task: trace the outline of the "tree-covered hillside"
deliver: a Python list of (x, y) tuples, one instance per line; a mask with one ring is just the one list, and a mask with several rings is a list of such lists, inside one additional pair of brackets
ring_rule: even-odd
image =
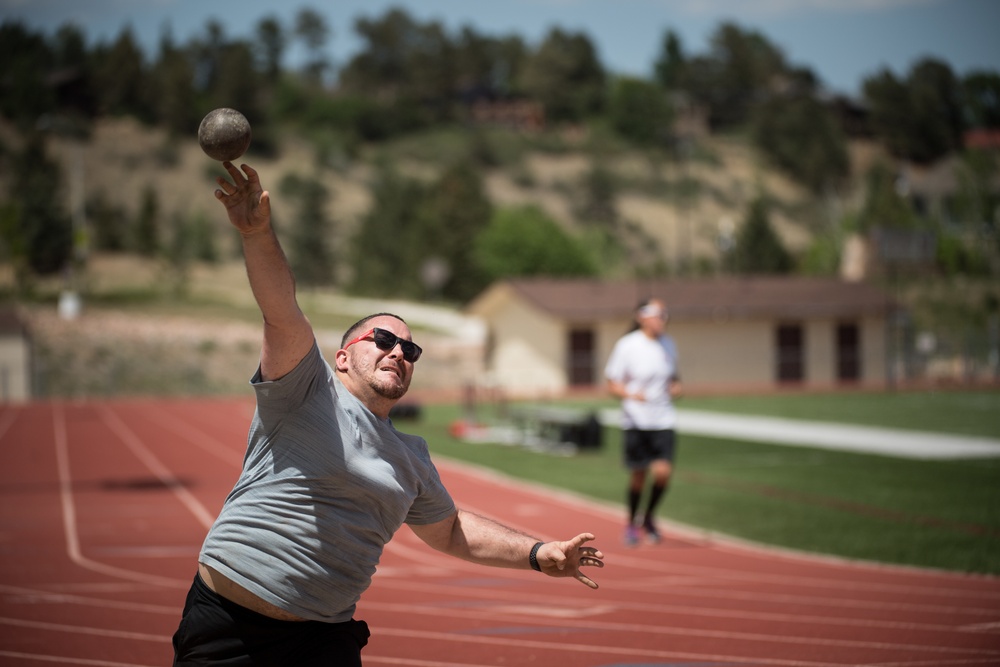
[[(165, 258), (179, 271), (192, 261), (220, 261), (231, 251), (206, 210), (193, 205), (187, 189), (209, 182), (210, 166), (189, 153), (201, 116), (221, 105), (241, 110), (254, 127), (250, 161), (271, 166), (268, 187), (281, 195), (290, 255), (303, 282), (366, 294), (465, 302), (491, 281), (510, 275), (593, 275), (607, 277), (696, 273), (837, 272), (845, 239), (885, 229), (932, 236), (935, 251), (922, 268), (934, 274), (995, 278), (1000, 270), (1000, 189), (996, 133), (1000, 131), (1000, 73), (985, 71), (958, 77), (946, 63), (924, 59), (906, 73), (872, 72), (861, 100), (830, 98), (813, 72), (795, 64), (758, 32), (728, 22), (718, 26), (705, 53), (690, 53), (666, 25), (657, 65), (647, 78), (617, 77), (603, 66), (588, 35), (555, 28), (535, 47), (517, 35), (484, 35), (468, 27), (451, 34), (436, 22), (420, 23), (398, 8), (357, 22), (353, 27), (363, 46), (350, 60), (335, 67), (324, 54), (333, 30), (320, 10), (305, 8), (291, 26), (262, 16), (253, 35), (230, 35), (215, 21), (197, 35), (176, 36), (166, 29), (155, 54), (144, 53), (127, 27), (112, 42), (92, 44), (71, 24), (48, 36), (10, 22), (0, 25), (0, 231), (0, 254), (16, 271), (18, 290), (27, 291), (36, 277), (85, 267), (89, 252), (127, 252)], [(157, 141), (152, 146), (122, 143), (98, 151), (93, 143), (129, 122)], [(283, 67), (285, 53), (294, 45), (309, 54), (297, 71)]]

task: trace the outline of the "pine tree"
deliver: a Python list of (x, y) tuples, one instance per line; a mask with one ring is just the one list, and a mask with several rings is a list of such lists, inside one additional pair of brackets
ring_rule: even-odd
[(160, 227), (160, 207), (156, 191), (152, 187), (147, 185), (143, 192), (140, 209), (136, 219), (134, 230), (134, 246), (137, 253), (148, 257), (154, 256), (161, 250)]
[(784, 247), (774, 230), (769, 220), (767, 203), (763, 196), (759, 196), (750, 204), (746, 219), (737, 234), (734, 248), (728, 258), (729, 267), (733, 272), (741, 274), (780, 274), (789, 273), (793, 268), (793, 259)]
[(10, 245), (23, 253), (28, 268), (37, 275), (53, 274), (66, 267), (72, 255), (72, 224), (69, 216), (63, 208), (61, 198), (53, 196), (53, 191), (57, 191), (62, 177), (59, 166), (46, 155), (43, 135), (33, 134), (13, 163), (14, 185), (11, 191), (16, 198), (15, 219), (10, 234), (12, 241)]
[(326, 210), (325, 204), (329, 198), (329, 190), (318, 179), (289, 176), (282, 180), (281, 187), (283, 193), (297, 200), (293, 232), (290, 247), (290, 263), (298, 281), (304, 285), (317, 286), (334, 284), (335, 276), (335, 262), (334, 253), (330, 243), (332, 224)]

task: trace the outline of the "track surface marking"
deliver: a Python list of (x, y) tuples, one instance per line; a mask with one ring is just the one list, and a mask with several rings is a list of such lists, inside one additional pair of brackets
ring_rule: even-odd
[[(404, 527), (387, 548), (375, 579), (359, 606), (358, 617), (368, 621), (374, 634), (363, 654), (366, 665), (469, 667), (572, 664), (576, 667), (744, 667), (754, 665), (796, 667), (935, 667), (1000, 665), (1000, 579), (850, 563), (767, 550), (679, 530), (669, 530), (660, 546), (620, 547), (620, 509), (522, 483), (450, 461), (437, 460), (441, 474), (460, 505), (549, 540), (591, 530), (606, 555), (606, 568), (592, 573), (602, 588), (595, 592), (569, 579), (550, 579), (528, 571), (482, 568), (431, 551)], [(253, 406), (247, 399), (185, 399), (38, 403), (0, 407), (0, 448), (7, 462), (0, 470), (0, 665), (71, 665), (149, 667), (170, 664), (170, 643), (203, 536), (238, 474)]]

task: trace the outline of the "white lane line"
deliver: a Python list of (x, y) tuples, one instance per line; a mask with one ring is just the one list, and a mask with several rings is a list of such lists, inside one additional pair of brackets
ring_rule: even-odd
[(37, 621), (33, 621), (4, 617), (0, 617), (0, 624), (16, 627), (47, 630), (83, 635), (165, 643), (171, 643), (171, 636), (136, 632), (113, 630), (102, 628)]
[[(671, 659), (683, 659), (705, 661), (727, 661), (739, 664), (772, 665), (787, 667), (844, 667), (843, 663), (837, 663), (758, 658), (751, 659), (746, 656), (716, 655), (701, 653), (620, 647), (564, 642), (548, 642), (518, 638), (515, 644), (520, 648), (528, 648), (554, 651), (558, 653), (581, 653), (591, 656), (595, 654), (606, 654), (618, 657), (631, 656), (646, 658)], [(379, 635), (401, 637), (423, 641), (440, 641), (450, 643), (462, 643), (509, 647), (512, 643), (512, 639), (422, 630), (410, 630), (384, 627), (377, 630)]]
[[(855, 610), (901, 611), (933, 614), (940, 617), (944, 615), (967, 616), (991, 615), (996, 613), (996, 607), (974, 607), (970, 602), (963, 606), (958, 604), (946, 605), (929, 600), (917, 603), (889, 601), (866, 600), (862, 597), (852, 598), (840, 598), (804, 593), (776, 593), (752, 591), (742, 591), (731, 588), (712, 588), (701, 586), (676, 585), (669, 588), (672, 595), (720, 599), (729, 601), (738, 600), (754, 602), (764, 602), (783, 605), (798, 604), (807, 604), (811, 606)], [(657, 582), (633, 582), (617, 582), (616, 587), (623, 590), (651, 591)], [(717, 581), (713, 584), (717, 586), (721, 583)]]
[(883, 662), (868, 662), (863, 667), (970, 667), (974, 665), (981, 665), (985, 667), (996, 667), (997, 663), (995, 658), (979, 658), (979, 659), (917, 660), (911, 660)]
[(959, 628), (962, 632), (1000, 632), (1000, 621), (995, 622), (990, 622), (966, 625)]
[(476, 663), (463, 663), (421, 660), (414, 659), (373, 656), (366, 653), (363, 657), (364, 664), (377, 663), (395, 665), (402, 665), (412, 667), (492, 667), (495, 663), (486, 664)]
[[(0, 585), (0, 591), (5, 599), (19, 605), (38, 604), (73, 604), (97, 608), (115, 609), (154, 614), (177, 615), (179, 610), (174, 606), (103, 599), (62, 592), (57, 592), (3, 585)], [(148, 590), (149, 586), (142, 589)]]
[(42, 662), (57, 663), (61, 665), (84, 665), (94, 667), (157, 667), (154, 665), (145, 665), (134, 663), (125, 663), (101, 660), (97, 660), (38, 654), (34, 654), (12, 651), (0, 650), (0, 657), (4, 657)]
[(396, 603), (362, 603), (362, 609), (379, 610), (409, 617), (416, 615), (515, 622), (524, 624), (529, 617), (531, 625), (570, 628), (586, 632), (608, 632), (642, 634), (660, 636), (673, 635), (686, 638), (691, 637), (765, 644), (820, 646), (840, 648), (862, 648), (897, 651), (918, 651), (929, 655), (942, 654), (973, 656), (1000, 656), (1000, 651), (984, 649), (856, 639), (834, 639), (811, 636), (792, 636), (788, 634), (767, 634), (755, 632), (724, 630), (710, 630), (701, 628), (601, 621), (592, 619), (559, 618), (543, 612), (541, 607), (488, 606), (483, 608), (454, 608)]
[[(915, 629), (940, 632), (955, 632), (955, 626), (941, 623), (907, 623), (874, 619), (858, 618), (854, 612), (859, 609), (872, 610), (914, 611), (939, 615), (949, 610), (937, 605), (905, 603), (877, 602), (847, 599), (841, 600), (804, 595), (786, 595), (751, 592), (743, 594), (729, 590), (720, 591), (702, 588), (685, 588), (673, 591), (697, 597), (717, 598), (725, 600), (742, 599), (758, 602), (772, 602), (784, 604), (805, 604), (813, 607), (846, 609), (850, 615), (845, 617), (824, 615), (788, 614), (769, 612), (734, 611), (729, 609), (706, 609), (681, 605), (602, 599), (606, 603), (617, 609), (642, 611), (649, 613), (696, 615), (714, 618), (730, 618), (771, 621), (775, 622), (868, 627), (879, 627), (887, 629)], [(482, 567), (417, 546), (409, 546), (398, 536), (387, 545), (387, 550), (398, 556), (420, 564), (422, 576), (455, 578), (456, 571), (481, 572)], [(439, 583), (425, 584), (411, 580), (412, 568), (390, 565), (380, 566), (376, 575), (376, 583), (384, 577), (392, 578), (391, 588), (439, 594), (445, 589), (451, 595), (481, 597), (498, 602), (505, 600), (525, 601), (524, 593), (490, 589), (480, 595), (467, 588), (442, 588)], [(633, 585), (614, 580), (604, 588), (649, 590), (649, 584), (640, 582)], [(488, 574), (502, 580), (520, 580), (519, 572), (490, 569)], [(954, 612), (972, 614), (972, 610), (955, 607)], [(415, 544), (423, 544), (413, 536)], [(978, 610), (984, 614), (990, 610)]]
[(56, 404), (53, 409), (54, 440), (59, 484), (65, 542), (68, 556), (72, 562), (82, 568), (114, 577), (175, 588), (187, 586), (186, 582), (180, 580), (132, 571), (91, 560), (82, 554), (77, 527), (77, 516), (72, 486), (72, 477), (70, 463), (64, 410), (61, 405)]
[[(930, 632), (966, 632), (966, 627), (935, 623), (904, 622), (865, 618), (854, 615), (849, 617), (809, 614), (789, 614), (777, 612), (736, 610), (725, 607), (702, 607), (680, 604), (646, 603), (602, 597), (602, 603), (620, 612), (641, 612), (647, 615), (675, 615), (687, 617), (694, 616), (715, 619), (728, 619), (829, 626), (833, 625), (848, 627), (880, 628), (888, 630), (914, 630)], [(439, 600), (444, 593), (450, 598), (472, 598), (484, 600), (484, 605), (490, 602), (500, 603), (507, 601), (537, 604), (548, 604), (545, 596), (533, 597), (522, 592), (490, 589), (475, 589), (468, 587), (444, 586), (440, 583), (423, 583), (403, 578), (392, 580), (391, 588), (395, 590), (405, 590), (436, 595)]]
[(235, 449), (182, 420), (173, 416), (158, 404), (148, 407), (142, 411), (142, 416), (180, 437), (227, 464), (240, 468), (244, 451)]
[(150, 470), (165, 487), (169, 489), (207, 530), (214, 522), (215, 517), (152, 452), (146, 447), (138, 436), (114, 413), (106, 405), (100, 405), (99, 412), (101, 418), (143, 464)]

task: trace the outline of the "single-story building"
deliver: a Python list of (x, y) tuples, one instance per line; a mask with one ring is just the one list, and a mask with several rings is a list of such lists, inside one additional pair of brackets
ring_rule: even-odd
[(839, 385), (884, 386), (887, 375), (887, 319), (893, 306), (885, 291), (868, 284), (812, 277), (728, 277), (693, 280), (644, 280), (606, 282), (590, 279), (513, 279), (494, 283), (466, 307), (467, 314), (481, 318), (486, 326), (485, 365), (491, 384), (513, 394), (532, 396), (603, 384), (603, 368), (617, 339), (631, 328), (633, 311), (640, 301), (655, 296), (667, 302), (669, 313), (667, 331), (677, 342), (684, 387), (693, 390), (772, 389), (790, 385), (806, 388), (827, 388)]

